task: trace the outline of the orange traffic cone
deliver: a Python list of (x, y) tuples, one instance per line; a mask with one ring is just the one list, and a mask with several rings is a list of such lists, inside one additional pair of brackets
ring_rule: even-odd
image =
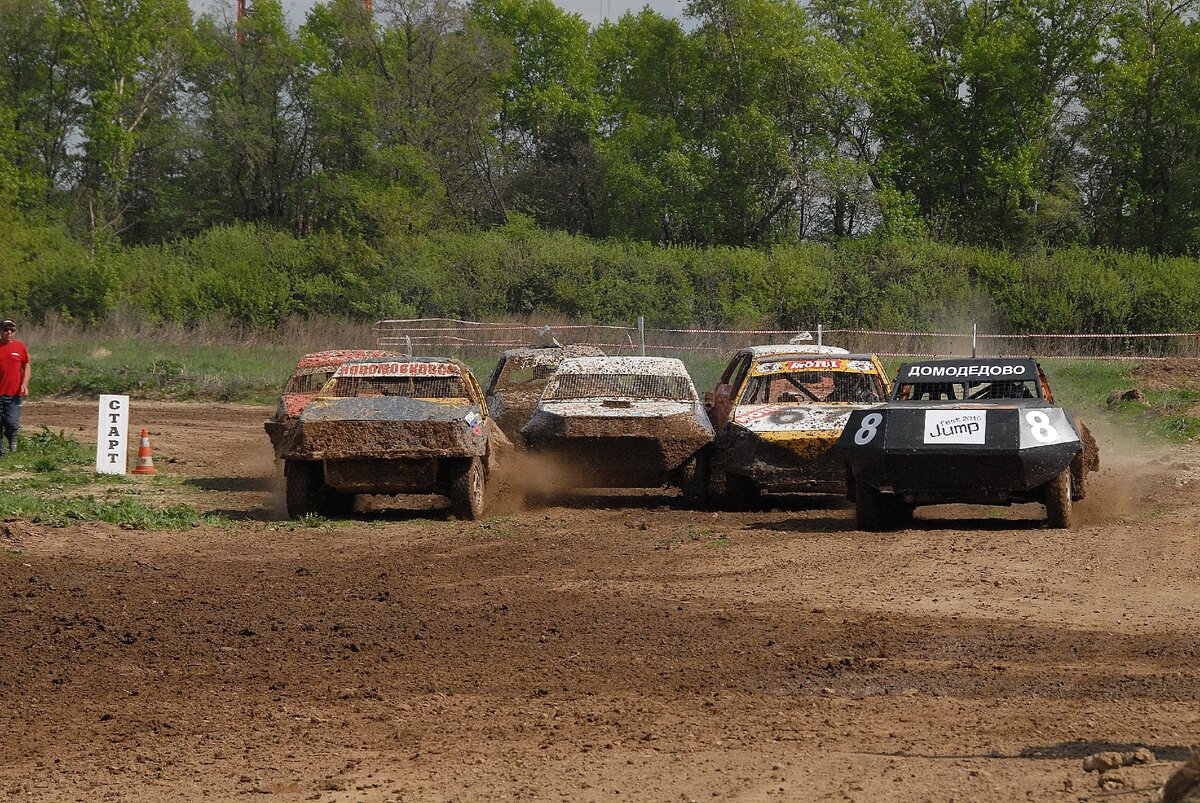
[(154, 467), (147, 429), (142, 427), (140, 435), (140, 443), (138, 451), (138, 461), (137, 465), (132, 473), (142, 475), (156, 475), (158, 470)]

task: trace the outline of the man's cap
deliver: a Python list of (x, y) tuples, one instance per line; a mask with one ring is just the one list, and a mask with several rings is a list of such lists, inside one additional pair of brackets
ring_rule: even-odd
[(10, 328), (15, 329), (16, 325), (14, 321), (10, 319), (6, 319), (0, 322), (0, 329), (5, 329)]

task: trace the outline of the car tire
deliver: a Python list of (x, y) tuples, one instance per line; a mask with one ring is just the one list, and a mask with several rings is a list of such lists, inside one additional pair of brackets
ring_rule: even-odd
[(742, 475), (734, 474), (725, 474), (723, 506), (726, 510), (735, 511), (746, 511), (757, 504), (760, 494), (760, 490), (751, 479)]
[(322, 463), (316, 461), (286, 460), (284, 466), (286, 489), (286, 500), (287, 514), (289, 518), (299, 518), (317, 511), (320, 506), (323, 481)]
[(679, 470), (679, 484), (685, 504), (694, 507), (702, 507), (707, 504), (709, 493), (708, 461), (702, 454), (697, 454), (684, 463)]
[(890, 529), (892, 521), (893, 502), (876, 488), (860, 481), (855, 482), (855, 515), (857, 528), (861, 530), (875, 532)]
[(1067, 529), (1071, 527), (1072, 517), (1072, 473), (1069, 468), (1064, 470), (1043, 486), (1044, 503), (1046, 510), (1046, 522), (1049, 527), (1057, 529)]
[(462, 466), (450, 481), (448, 493), (451, 503), (451, 509), (455, 516), (461, 519), (478, 520), (483, 516), (485, 497), (485, 479), (482, 462), (477, 456), (464, 461)]

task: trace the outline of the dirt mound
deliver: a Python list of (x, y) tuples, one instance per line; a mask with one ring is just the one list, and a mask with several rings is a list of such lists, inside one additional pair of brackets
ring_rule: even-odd
[(1157, 391), (1177, 389), (1185, 389), (1200, 392), (1200, 359), (1180, 359), (1173, 359), (1143, 362), (1133, 369), (1131, 374), (1142, 387)]

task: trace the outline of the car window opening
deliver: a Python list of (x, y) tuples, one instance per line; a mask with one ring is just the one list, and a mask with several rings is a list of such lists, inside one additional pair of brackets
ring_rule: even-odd
[(884, 393), (880, 379), (877, 375), (839, 371), (803, 371), (792, 373), (779, 373), (760, 375), (751, 379), (741, 400), (741, 404), (806, 403), (874, 403), (882, 400)]
[(635, 374), (559, 374), (550, 381), (544, 393), (544, 399), (552, 401), (614, 397), (644, 400), (659, 400), (694, 401), (696, 396), (688, 377)]
[(1010, 399), (1039, 398), (1035, 381), (1002, 380), (987, 382), (957, 382), (913, 383), (901, 384), (897, 386), (895, 398), (899, 400), (935, 401), (1005, 400)]

